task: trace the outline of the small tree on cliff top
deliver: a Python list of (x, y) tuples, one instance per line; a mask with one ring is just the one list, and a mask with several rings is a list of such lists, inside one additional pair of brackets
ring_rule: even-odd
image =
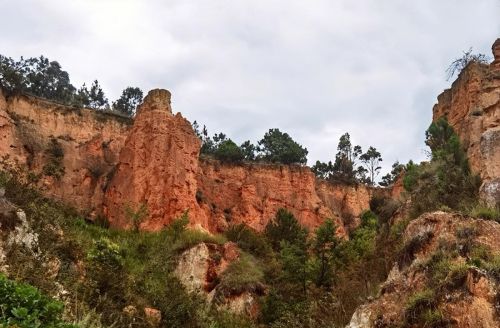
[(113, 109), (122, 113), (129, 116), (134, 116), (136, 112), (137, 108), (143, 99), (143, 94), (142, 90), (136, 87), (128, 87), (122, 91), (122, 94), (119, 99), (115, 101), (112, 105)]
[(306, 164), (308, 151), (303, 147), (292, 139), (287, 133), (283, 133), (278, 129), (270, 129), (258, 143), (260, 153), (259, 158), (270, 162), (288, 164), (296, 163), (301, 164)]
[(460, 74), (460, 72), (472, 62), (483, 64), (487, 64), (490, 59), (487, 55), (479, 53), (475, 55), (470, 47), (468, 51), (463, 51), (463, 56), (454, 60), (446, 70), (447, 76), (447, 82), (456, 74)]

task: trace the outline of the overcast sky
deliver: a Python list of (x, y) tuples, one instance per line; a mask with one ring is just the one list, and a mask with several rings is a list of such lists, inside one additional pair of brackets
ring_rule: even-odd
[(267, 0), (238, 1), (232, 0), (182, 0), (176, 1), (78, 0), (0, 0), (2, 15), (0, 22), (0, 54), (17, 58), (44, 55), (59, 62), (69, 74), (75, 87), (98, 78), (110, 100), (116, 99), (126, 86), (137, 86), (146, 91), (157, 87), (169, 89), (173, 95), (173, 107), (187, 118), (207, 125), (211, 133), (222, 131), (239, 143), (249, 139), (255, 142), (271, 127), (287, 132), (309, 150), (309, 162), (333, 159), (340, 134), (349, 132), (354, 143), (367, 147), (371, 144), (382, 152), (386, 169), (394, 161), (421, 160), (425, 158), (424, 132), (430, 121), (437, 95), (451, 83), (446, 81), (445, 68), (467, 48), (491, 55), (491, 45), (500, 34), (500, 0), (398, 0), (327, 0), (323, 1)]

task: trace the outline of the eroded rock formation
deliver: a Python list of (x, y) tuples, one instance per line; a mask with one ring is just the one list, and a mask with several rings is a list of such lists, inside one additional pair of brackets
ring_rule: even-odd
[[(462, 217), (456, 214), (442, 212), (426, 213), (410, 223), (404, 234), (406, 256), (400, 262), (395, 264), (385, 283), (381, 287), (379, 295), (376, 299), (361, 306), (356, 310), (348, 327), (383, 327), (405, 325), (415, 327), (426, 326), (433, 322), (437, 327), (440, 322), (446, 326), (461, 327), (500, 327), (498, 313), (500, 285), (494, 273), (469, 263), (473, 248), (499, 255), (500, 249), (500, 224), (496, 222)], [(433, 288), (432, 304), (421, 303), (421, 308), (413, 309), (411, 299), (415, 299), (419, 292), (428, 291)], [(435, 317), (425, 317), (424, 311), (434, 311)], [(435, 264), (440, 261), (440, 256), (449, 256), (449, 260), (441, 260), (440, 265)], [(422, 311), (420, 319), (411, 318), (420, 314), (413, 311)], [(434, 271), (444, 270), (440, 275)], [(445, 255), (439, 255), (441, 250)], [(438, 313), (443, 319), (438, 319)], [(454, 253), (459, 255), (453, 257)], [(416, 322), (411, 320), (422, 320)]]
[(471, 62), (461, 73), (450, 89), (446, 90), (438, 96), (438, 102), (433, 109), (433, 121), (441, 117), (446, 117), (457, 133), (466, 149), (472, 169), (482, 177), (481, 196), (491, 207), (500, 203), (500, 39), (497, 39), (493, 46), (494, 61), (489, 65)]
[[(0, 159), (2, 168), (18, 168), (32, 173), (32, 178), (37, 182), (40, 189), (48, 195), (64, 201), (83, 210), (87, 214), (96, 215), (101, 212), (105, 188), (110, 174), (116, 165), (132, 120), (107, 113), (86, 109), (63, 106), (37, 98), (25, 96), (14, 96), (6, 99), (0, 90)], [(57, 178), (44, 173), (51, 154), (51, 146), (54, 142), (61, 148), (63, 155), (58, 161), (57, 166), (65, 172)]]
[(142, 224), (142, 228), (150, 230), (157, 230), (168, 224), (186, 210), (190, 211), (192, 217), (204, 227), (208, 227), (208, 221), (196, 202), (195, 196), (197, 191), (196, 176), (198, 169), (198, 159), (200, 147), (200, 141), (194, 133), (190, 123), (179, 114), (173, 115), (170, 105), (170, 93), (166, 90), (156, 90), (150, 91), (139, 109), (132, 128), (122, 149), (116, 171), (107, 189), (106, 194), (104, 212), (113, 226), (128, 227), (130, 223), (124, 212), (126, 207), (136, 207), (140, 204), (146, 204), (148, 211), (147, 217)]
[(189, 293), (194, 293), (204, 298), (209, 302), (220, 308), (239, 314), (245, 315), (255, 319), (260, 312), (260, 306), (258, 300), (265, 292), (266, 287), (262, 285), (254, 286), (240, 290), (223, 290), (219, 283), (221, 277), (230, 264), (238, 260), (240, 256), (240, 251), (235, 243), (229, 242), (223, 245), (201, 243), (186, 250), (181, 254), (176, 268), (174, 273)]
[[(48, 195), (62, 200), (80, 209), (90, 217), (106, 215), (113, 226), (128, 228), (133, 224), (125, 208), (135, 211), (144, 203), (149, 211), (141, 221), (141, 229), (157, 230), (168, 224), (186, 210), (190, 211), (191, 224), (213, 232), (226, 229), (230, 224), (245, 223), (260, 231), (282, 206), (293, 212), (304, 225), (313, 229), (329, 216), (337, 221), (339, 236), (345, 233), (344, 220), (359, 216), (362, 211), (368, 208), (371, 190), (364, 186), (335, 185), (316, 179), (309, 168), (299, 166), (256, 164), (229, 165), (213, 160), (199, 160), (200, 142), (191, 127), (190, 123), (179, 114), (173, 114), (170, 104), (170, 93), (165, 90), (152, 90), (145, 99), (134, 121), (110, 113), (62, 106), (33, 97), (0, 95), (0, 149), (2, 157), (2, 167), (14, 168), (35, 173), (34, 183)], [(62, 157), (53, 162), (52, 154), (54, 144), (61, 148)], [(48, 174), (55, 170), (59, 175)]]

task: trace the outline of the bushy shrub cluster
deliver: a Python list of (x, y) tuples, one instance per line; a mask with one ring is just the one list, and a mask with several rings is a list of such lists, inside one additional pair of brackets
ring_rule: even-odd
[(456, 210), (465, 210), (477, 202), (480, 180), (478, 176), (471, 173), (466, 155), (455, 132), (446, 119), (442, 118), (431, 124), (426, 132), (426, 143), (431, 149), (431, 162), (418, 165), (411, 163), (407, 166), (403, 182), (405, 190), (410, 193), (412, 202), (411, 213), (413, 217), (425, 212), (439, 209), (444, 207)]
[(62, 320), (63, 304), (48, 297), (40, 293), (40, 291), (34, 287), (27, 284), (16, 282), (8, 279), (2, 274), (0, 274), (0, 326), (5, 327), (33, 328), (37, 327), (56, 328), (79, 328)]
[(273, 163), (292, 164), (306, 164), (308, 151), (294, 140), (286, 133), (281, 132), (279, 129), (270, 129), (258, 143), (257, 145), (252, 144), (249, 140), (246, 141), (239, 146), (232, 140), (223, 133), (218, 133), (211, 137), (209, 135), (206, 126), (200, 127), (195, 120), (192, 125), (196, 135), (202, 140), (201, 154), (211, 156), (223, 162), (230, 163), (234, 163), (244, 161), (256, 161)]
[[(71, 84), (69, 74), (63, 70), (60, 64), (56, 61), (51, 61), (47, 58), (43, 56), (30, 58), (25, 58), (21, 57), (18, 61), (6, 56), (0, 55), (0, 87), (9, 94), (22, 93), (26, 93), (68, 105), (80, 107), (87, 107), (95, 109), (110, 109), (109, 103), (102, 88), (97, 80), (94, 80), (89, 89), (85, 83), (78, 89)], [(128, 87), (124, 89), (120, 98), (113, 102), (111, 108), (120, 113), (130, 116), (134, 115), (137, 107), (142, 102), (143, 94), (140, 88)]]

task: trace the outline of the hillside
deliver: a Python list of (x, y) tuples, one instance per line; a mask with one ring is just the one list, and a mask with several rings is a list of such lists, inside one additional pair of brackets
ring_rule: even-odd
[(460, 73), (456, 81), (439, 96), (426, 137), (430, 152), (429, 162), (403, 164), (394, 184), (384, 188), (360, 183), (334, 182), (321, 179), (306, 165), (242, 161), (228, 163), (199, 153), (203, 145), (192, 124), (179, 113), (173, 114), (170, 92), (161, 88), (149, 91), (133, 119), (109, 112), (66, 106), (28, 95), (0, 91), (0, 325), (10, 327), (298, 327), (499, 327), (500, 317), (500, 38), (493, 45), (494, 61), (489, 64), (471, 61)]

